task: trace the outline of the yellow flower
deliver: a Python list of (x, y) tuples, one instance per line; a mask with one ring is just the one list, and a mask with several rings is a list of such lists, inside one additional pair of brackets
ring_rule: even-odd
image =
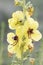
[[(21, 49), (20, 48), (21, 40), (19, 40), (19, 37), (13, 33), (11, 32), (7, 34), (7, 40), (9, 44), (8, 47), (8, 52), (12, 54), (16, 54), (17, 58), (21, 58)], [(18, 52), (19, 50), (19, 54)]]
[[(9, 44), (8, 47), (8, 52), (12, 54), (16, 53), (17, 58), (21, 58), (22, 49), (23, 49), (23, 53), (27, 51), (29, 48), (28, 47), (30, 43), (31, 45), (32, 41), (33, 40), (26, 38), (22, 35), (23, 33), (21, 35), (21, 31), (22, 30), (18, 29), (18, 34), (16, 30), (16, 34), (15, 34), (11, 32), (7, 34), (7, 40)], [(19, 50), (19, 54), (18, 52)], [(20, 31), (19, 32), (19, 30), (20, 30)], [(19, 36), (19, 34), (20, 34), (20, 35)], [(23, 37), (24, 37), (24, 38), (23, 39)]]
[[(7, 34), (7, 42), (12, 45), (14, 45), (14, 46), (18, 44), (20, 46), (22, 42), (22, 38), (23, 36), (20, 31), (17, 35), (17, 32), (16, 33), (16, 34), (15, 34), (11, 32)], [(20, 35), (19, 36), (19, 34), (20, 34)]]
[(20, 42), (20, 47), (22, 43), (23, 45), (25, 43), (24, 47), (25, 46), (28, 45), (28, 41), (30, 43), (33, 41), (24, 35), (23, 27), (21, 28), (22, 27), (16, 29), (16, 33), (19, 37), (21, 39)]
[(17, 11), (12, 14), (12, 19), (11, 17), (8, 21), (9, 25), (9, 28), (13, 30), (22, 26), (24, 22), (24, 15), (22, 11)]
[[(17, 29), (19, 28), (16, 29), (16, 33), (19, 37), (20, 38), (21, 38), (19, 46), (21, 47), (22, 45), (23, 47), (23, 52), (26, 52), (30, 47), (31, 45), (31, 50), (30, 51), (33, 49), (32, 40), (25, 36), (24, 34), (23, 27), (21, 28)], [(23, 46), (23, 45), (24, 45), (25, 46)]]
[(39, 26), (38, 22), (33, 19), (29, 17), (27, 21), (25, 21), (24, 26), (23, 30), (24, 28), (24, 33), (27, 38), (27, 35), (29, 39), (30, 38), (34, 40), (35, 41), (39, 41), (42, 37), (41, 33), (37, 30)]
[(16, 45), (17, 44), (19, 40), (18, 36), (11, 32), (7, 34), (7, 40), (9, 44)]
[[(9, 44), (8, 47), (8, 52), (12, 54), (16, 54), (17, 58), (20, 58), (21, 60), (22, 49), (23, 51), (23, 53), (27, 51), (29, 48), (27, 47), (31, 44), (31, 40), (28, 40), (28, 42), (24, 44), (24, 47), (23, 45), (23, 41), (21, 42), (22, 41), (18, 41), (20, 42), (15, 45), (13, 45)], [(21, 44), (21, 46), (18, 45)]]

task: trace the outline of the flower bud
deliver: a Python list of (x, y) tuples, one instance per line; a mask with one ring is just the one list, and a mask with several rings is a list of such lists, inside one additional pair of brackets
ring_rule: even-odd
[(15, 5), (19, 5), (20, 4), (19, 0), (15, 0)]
[(29, 51), (32, 52), (34, 47), (34, 45), (32, 43), (28, 45)]
[(8, 56), (11, 57), (12, 57), (13, 54), (9, 52), (8, 51)]
[(30, 7), (29, 6), (27, 10), (28, 14), (28, 15), (32, 16), (34, 11), (34, 7), (32, 6), (31, 6)]
[(35, 60), (34, 58), (30, 58), (29, 60), (32, 65), (34, 64)]

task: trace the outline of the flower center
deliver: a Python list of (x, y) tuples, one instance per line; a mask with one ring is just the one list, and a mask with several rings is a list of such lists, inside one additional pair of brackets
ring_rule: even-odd
[(17, 44), (18, 40), (18, 36), (17, 35), (11, 38), (14, 40), (16, 41), (11, 45), (15, 46)]
[(17, 35), (12, 38), (16, 41), (18, 41), (18, 36)]
[(21, 23), (22, 21), (23, 20), (18, 21)]
[(33, 29), (28, 29), (27, 34), (28, 32), (28, 35), (33, 33)]

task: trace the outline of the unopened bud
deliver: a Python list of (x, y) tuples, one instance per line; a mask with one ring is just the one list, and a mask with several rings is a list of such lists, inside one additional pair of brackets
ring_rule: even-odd
[(35, 60), (34, 58), (30, 58), (29, 60), (32, 65), (34, 64)]
[(9, 52), (8, 51), (8, 56), (11, 57), (12, 57), (13, 54)]
[(34, 11), (34, 7), (33, 6), (29, 6), (31, 7), (28, 7), (27, 12), (28, 10), (28, 15), (32, 16)]
[(28, 45), (29, 51), (32, 52), (34, 47), (34, 45), (32, 43)]
[(15, 5), (19, 5), (20, 4), (19, 0), (15, 0)]

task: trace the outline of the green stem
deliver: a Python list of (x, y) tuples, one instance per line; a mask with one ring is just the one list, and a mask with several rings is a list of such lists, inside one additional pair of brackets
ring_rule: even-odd
[(31, 3), (31, 1), (30, 1), (26, 4), (27, 8)]
[(26, 4), (25, 0), (23, 0), (23, 8), (24, 18), (25, 16), (25, 2)]

